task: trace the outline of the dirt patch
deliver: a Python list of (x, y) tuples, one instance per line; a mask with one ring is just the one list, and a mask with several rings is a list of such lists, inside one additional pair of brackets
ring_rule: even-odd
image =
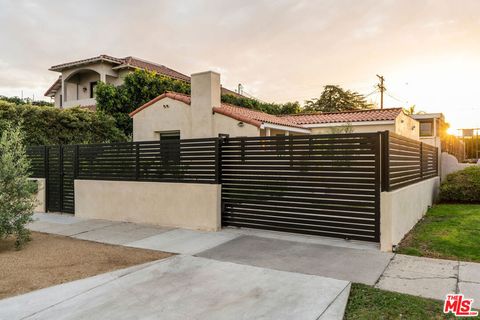
[(32, 241), (28, 242), (22, 250), (18, 251), (14, 249), (14, 239), (0, 240), (0, 299), (59, 284), (111, 271), (168, 257), (173, 254), (163, 252), (111, 245), (75, 239), (56, 235), (32, 232)]

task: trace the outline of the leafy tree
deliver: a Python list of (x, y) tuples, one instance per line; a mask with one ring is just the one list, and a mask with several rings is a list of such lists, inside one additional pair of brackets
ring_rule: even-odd
[(373, 105), (368, 103), (363, 95), (353, 91), (345, 90), (338, 86), (334, 85), (327, 85), (319, 98), (315, 98), (311, 100), (307, 100), (305, 103), (304, 110), (308, 112), (336, 112), (367, 109), (374, 107)]
[(26, 154), (23, 130), (18, 126), (14, 126), (7, 124), (0, 137), (0, 238), (5, 238), (11, 235), (16, 237), (15, 247), (20, 248), (29, 238), (29, 230), (24, 226), (28, 223), (32, 221), (33, 210), (36, 203), (35, 194), (37, 190), (36, 183), (28, 180), (30, 164)]
[(25, 143), (29, 145), (73, 144), (118, 142), (126, 141), (127, 137), (115, 126), (115, 120), (111, 117), (107, 115), (79, 108), (73, 108), (65, 109), (41, 107), (22, 104), (18, 105), (0, 100), (0, 134), (4, 132), (8, 127), (9, 123), (18, 124), (25, 123), (23, 127)]
[(49, 107), (53, 107), (55, 105), (51, 102), (49, 102), (41, 100), (33, 100), (29, 98), (22, 99), (16, 96), (12, 97), (8, 97), (0, 95), (0, 100), (1, 100), (13, 103), (18, 105), (29, 104), (39, 106)]
[(255, 110), (261, 111), (267, 113), (276, 115), (287, 114), (299, 113), (301, 109), (299, 102), (288, 102), (284, 104), (271, 103), (261, 102), (261, 101), (245, 97), (241, 97), (229, 94), (226, 94), (221, 97), (222, 102), (231, 104)]
[(128, 136), (132, 135), (133, 124), (131, 119), (128, 114), (159, 95), (167, 91), (173, 91), (188, 94), (190, 93), (190, 85), (183, 81), (177, 80), (151, 72), (143, 70), (136, 70), (125, 77), (123, 85), (115, 86), (111, 84), (101, 83), (97, 85), (95, 94), (97, 103), (97, 110), (101, 113), (110, 115), (115, 119), (117, 127)]

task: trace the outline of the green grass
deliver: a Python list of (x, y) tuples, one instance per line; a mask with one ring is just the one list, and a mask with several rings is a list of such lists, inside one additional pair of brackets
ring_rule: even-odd
[(466, 204), (441, 204), (435, 206), (428, 211), (424, 219), (418, 223), (399, 245), (398, 252), (404, 254), (437, 258), (450, 259), (468, 261), (480, 262), (480, 205)]
[(443, 314), (443, 302), (404, 294), (385, 291), (361, 284), (352, 284), (350, 295), (346, 309), (344, 319), (347, 320), (353, 319), (357, 320), (394, 319), (454, 319), (454, 316), (450, 314), (448, 315)]

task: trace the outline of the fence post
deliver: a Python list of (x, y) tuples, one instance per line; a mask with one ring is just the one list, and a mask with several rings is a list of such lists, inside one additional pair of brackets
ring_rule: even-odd
[(79, 172), (79, 145), (75, 145), (74, 150), (74, 180), (78, 178)]
[(229, 136), (228, 134), (219, 134), (219, 136), (215, 141), (215, 183), (217, 184), (221, 184), (222, 182), (222, 148), (223, 144)]
[(381, 139), (382, 157), (381, 163), (382, 177), (382, 191), (390, 191), (390, 182), (389, 175), (390, 177), (389, 166), (389, 131), (385, 131), (383, 132), (382, 132), (380, 137), (383, 139)]
[(135, 180), (137, 180), (138, 182), (140, 175), (140, 162), (139, 164), (140, 157), (139, 144), (137, 141), (135, 144), (136, 148), (135, 149), (136, 154), (135, 159)]
[(420, 142), (420, 179), (423, 180), (423, 142)]

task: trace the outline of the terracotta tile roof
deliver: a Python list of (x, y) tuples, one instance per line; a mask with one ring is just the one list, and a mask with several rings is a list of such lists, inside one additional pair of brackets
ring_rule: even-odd
[(55, 71), (60, 71), (67, 68), (80, 65), (87, 64), (99, 61), (105, 61), (110, 62), (114, 64), (122, 64), (124, 60), (125, 59), (118, 58), (103, 54), (95, 57), (65, 63), (53, 66), (48, 70)]
[(267, 123), (292, 127), (303, 128), (303, 127), (286, 119), (285, 118), (246, 108), (228, 104), (224, 104), (222, 103), (220, 107), (214, 107), (213, 110), (215, 112), (253, 125), (259, 127), (264, 123)]
[[(229, 104), (222, 103), (220, 107), (213, 107), (213, 112), (218, 113), (249, 124), (259, 127), (264, 123), (267, 123), (292, 127), (306, 129), (299, 125), (291, 122), (281, 117), (250, 109)], [(190, 105), (191, 103), (191, 98), (189, 95), (172, 92), (166, 92), (143, 105), (129, 114), (132, 117), (139, 112), (159, 101), (167, 97), (184, 103)]]
[(176, 79), (185, 81), (190, 83), (190, 77), (174, 70), (159, 64), (154, 63), (130, 56), (122, 59), (123, 63), (121, 65), (114, 67), (114, 69), (129, 68), (136, 68), (155, 72), (159, 74), (164, 75)]
[(353, 122), (376, 121), (386, 121), (395, 120), (398, 115), (402, 112), (403, 108), (389, 108), (387, 109), (378, 109), (362, 110), (341, 112), (323, 113), (301, 114), (297, 114), (282, 116), (282, 118), (299, 125), (315, 124), (336, 123)]

